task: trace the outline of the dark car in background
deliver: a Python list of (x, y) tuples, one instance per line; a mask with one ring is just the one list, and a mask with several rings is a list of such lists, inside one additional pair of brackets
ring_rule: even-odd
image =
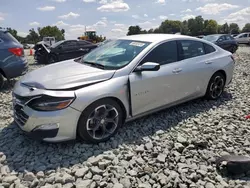
[(40, 47), (35, 47), (36, 52), (35, 53), (35, 58), (38, 63), (42, 63), (49, 64), (65, 60), (76, 58), (82, 56), (86, 54), (92, 50), (97, 47), (97, 45), (87, 41), (83, 40), (63, 40), (56, 43), (49, 47), (42, 43), (39, 43)]
[(237, 51), (238, 47), (238, 43), (231, 35), (227, 34), (214, 34), (212, 35), (208, 35), (203, 37), (203, 39), (211, 42), (219, 46), (225, 50), (230, 51), (228, 52), (235, 53)]
[(28, 69), (28, 63), (24, 53), (23, 44), (22, 46), (16, 38), (15, 38), (7, 31), (0, 30), (0, 89), (2, 89), (4, 84), (4, 78), (9, 79), (7, 80), (18, 77), (26, 73)]

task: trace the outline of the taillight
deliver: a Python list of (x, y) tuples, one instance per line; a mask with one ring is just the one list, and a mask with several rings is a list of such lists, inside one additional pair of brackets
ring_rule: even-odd
[(23, 48), (9, 48), (8, 50), (12, 53), (17, 56), (23, 56), (24, 53)]

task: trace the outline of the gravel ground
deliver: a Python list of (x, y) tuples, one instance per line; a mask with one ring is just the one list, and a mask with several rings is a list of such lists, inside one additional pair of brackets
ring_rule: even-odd
[[(250, 113), (250, 47), (240, 48), (235, 57), (237, 62), (233, 82), (226, 90), (221, 99), (217, 101), (208, 101), (200, 99), (148, 116), (127, 124), (115, 137), (108, 142), (97, 145), (89, 145), (78, 142), (55, 144), (44, 143), (31, 140), (25, 137), (19, 130), (13, 122), (11, 107), (11, 87), (6, 86), (5, 90), (0, 93), (0, 168), (0, 188), (7, 187), (17, 188), (26, 187), (65, 187), (88, 188), (101, 187), (128, 188), (132, 187), (147, 188), (173, 187), (180, 188), (203, 188), (215, 188), (230, 187), (235, 188), (250, 187), (249, 179), (243, 175), (236, 178), (223, 177), (217, 172), (214, 164), (216, 157), (230, 153), (242, 155), (250, 155), (250, 131), (249, 127), (250, 121), (245, 119), (246, 115)], [(30, 69), (38, 68), (31, 62)]]

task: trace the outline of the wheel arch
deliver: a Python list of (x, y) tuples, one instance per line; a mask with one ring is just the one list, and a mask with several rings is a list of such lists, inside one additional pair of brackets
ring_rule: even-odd
[(0, 74), (2, 74), (6, 79), (6, 75), (4, 71), (2, 71), (4, 70), (0, 68)]
[[(122, 121), (122, 126), (125, 122), (126, 118), (126, 114), (127, 114), (125, 106), (120, 99), (119, 99), (115, 97), (104, 97), (99, 99), (98, 99), (92, 102), (87, 106), (86, 107), (80, 114), (80, 115), (77, 121), (77, 125), (75, 135), (75, 136), (78, 140), (80, 138), (79, 131), (80, 127), (78, 126), (81, 124), (79, 124), (81, 121), (81, 119), (83, 115), (86, 111), (87, 108), (97, 102), (100, 101), (107, 99), (111, 100), (118, 104), (121, 108), (121, 109), (124, 114)], [(89, 142), (86, 140), (85, 140), (85, 141)]]
[(227, 76), (225, 71), (221, 69), (217, 71), (212, 75), (212, 76), (216, 74), (216, 73), (220, 73), (224, 76), (225, 80), (225, 84), (227, 81)]
[(81, 113), (81, 114), (84, 113), (85, 109), (86, 109), (91, 105), (94, 103), (95, 103), (102, 100), (109, 99), (110, 99), (116, 102), (121, 108), (124, 114), (123, 119), (123, 123), (124, 123), (127, 117), (127, 113), (126, 108), (122, 101), (118, 98), (113, 96), (105, 96), (107, 97), (103, 97), (93, 101), (87, 106), (86, 107)]

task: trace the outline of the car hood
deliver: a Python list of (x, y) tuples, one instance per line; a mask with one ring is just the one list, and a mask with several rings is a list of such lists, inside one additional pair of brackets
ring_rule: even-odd
[(33, 71), (24, 75), (20, 81), (21, 84), (39, 89), (56, 90), (70, 89), (82, 87), (110, 79), (114, 74), (116, 70), (104, 70), (96, 68), (76, 62), (72, 59), (66, 61), (46, 66)]

